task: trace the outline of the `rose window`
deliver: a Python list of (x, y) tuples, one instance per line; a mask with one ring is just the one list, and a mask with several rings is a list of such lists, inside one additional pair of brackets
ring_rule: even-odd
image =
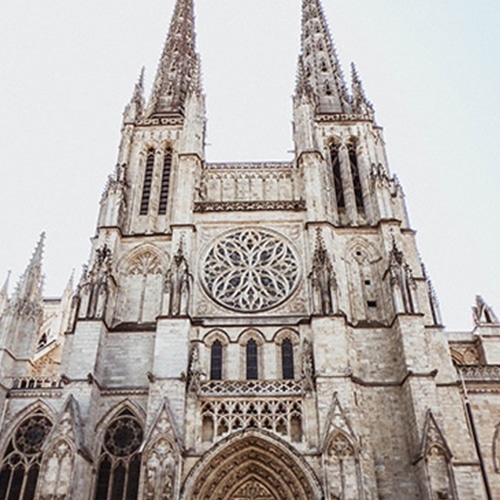
[(272, 308), (284, 302), (293, 293), (299, 278), (299, 268), (296, 256), (289, 243), (283, 238), (272, 232), (258, 229), (247, 229), (233, 232), (212, 244), (205, 257), (202, 270), (203, 279), (205, 287), (211, 297), (220, 304), (235, 311), (248, 312), (257, 312)]

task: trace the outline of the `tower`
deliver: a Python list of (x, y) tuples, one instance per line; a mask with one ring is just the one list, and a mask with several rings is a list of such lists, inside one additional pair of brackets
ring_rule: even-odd
[[(492, 414), (499, 406), (492, 395), (499, 388), (498, 319), (480, 296), (474, 309), (476, 328), (471, 334), (450, 336), (444, 332), (434, 291), (420, 259), (401, 187), (389, 170), (382, 131), (354, 64), (349, 89), (319, 0), (302, 0), (301, 48), (293, 106), (294, 159), (290, 162), (210, 163), (205, 160), (205, 105), (196, 50), (194, 0), (177, 0), (149, 99), (145, 100), (143, 71), (124, 110), (117, 164), (103, 192), (89, 260), (73, 294), (71, 282), (60, 301), (41, 298), (42, 238), (13, 298), (8, 299), (6, 286), (1, 295), (0, 498), (143, 499), (252, 499), (279, 500), (403, 498), (408, 499), (486, 499), (500, 493), (500, 482), (494, 474), (500, 460), (498, 424)], [(483, 453), (492, 444), (493, 456)]]

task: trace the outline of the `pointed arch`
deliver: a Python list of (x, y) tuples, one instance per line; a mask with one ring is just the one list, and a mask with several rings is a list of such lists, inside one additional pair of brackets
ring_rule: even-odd
[(153, 322), (161, 311), (162, 290), (169, 259), (167, 254), (154, 245), (148, 244), (143, 244), (123, 256), (118, 262), (119, 276), (119, 290), (120, 296), (117, 302), (118, 306), (115, 316), (117, 322), (122, 323)]
[(16, 424), (11, 432), (7, 436), (7, 440), (0, 464), (0, 498), (8, 498), (12, 500), (33, 500), (37, 486), (43, 454), (43, 446), (52, 428), (54, 420), (52, 412), (46, 412), (47, 405), (38, 400), (18, 414), (16, 420)]
[(265, 342), (265, 337), (261, 331), (254, 329), (247, 329), (242, 332), (238, 338), (238, 342), (241, 346), (240, 351), (240, 376), (242, 380), (257, 380), (264, 377), (263, 353), (263, 349)]
[(102, 500), (125, 497), (131, 499), (137, 498), (139, 486), (141, 459), (140, 450), (143, 444), (144, 434), (144, 416), (139, 407), (127, 399), (108, 412), (106, 416), (101, 419), (101, 428), (97, 434), (101, 438), (95, 441), (100, 447), (94, 491), (94, 500)]
[(438, 422), (429, 408), (426, 415), (421, 446), (421, 456), (424, 460), (424, 468), (428, 491), (431, 497), (456, 499), (457, 495), (452, 463), (453, 456)]
[(300, 336), (297, 331), (289, 328), (282, 328), (276, 332), (273, 338), (273, 341), (276, 348), (276, 357), (277, 377), (286, 380), (294, 380), (300, 372), (299, 354), (300, 344)]
[(209, 450), (190, 472), (184, 483), (181, 495), (182, 500), (199, 500), (207, 498), (219, 498), (225, 500), (238, 495), (244, 498), (240, 493), (251, 487), (253, 491), (261, 491), (266, 499), (275, 500), (319, 500), (323, 498), (321, 485), (312, 469), (294, 449), (266, 431), (247, 430), (235, 433)]

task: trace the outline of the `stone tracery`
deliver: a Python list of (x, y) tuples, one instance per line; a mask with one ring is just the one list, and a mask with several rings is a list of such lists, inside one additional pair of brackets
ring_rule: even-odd
[(248, 229), (240, 231), (234, 231), (212, 244), (205, 258), (202, 271), (205, 287), (210, 296), (217, 302), (230, 309), (243, 312), (256, 312), (269, 309), (280, 304), (290, 297), (297, 285), (299, 277), (299, 265), (295, 254), (290, 245), (281, 237), (267, 230), (255, 229)]

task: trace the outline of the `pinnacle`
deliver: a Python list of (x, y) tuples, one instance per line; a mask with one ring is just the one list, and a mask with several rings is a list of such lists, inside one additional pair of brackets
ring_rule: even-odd
[(3, 285), (1, 289), (0, 290), (0, 296), (8, 297), (8, 290), (10, 279), (11, 273), (10, 269), (7, 274), (7, 276)]

